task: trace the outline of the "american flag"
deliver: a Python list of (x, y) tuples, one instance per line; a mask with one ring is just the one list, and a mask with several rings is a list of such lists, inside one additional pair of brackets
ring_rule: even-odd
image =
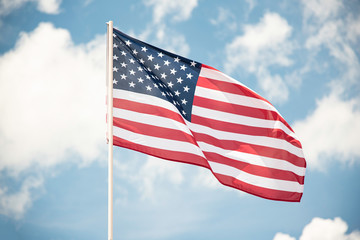
[(211, 67), (169, 52), (140, 41), (114, 29), (113, 34), (113, 135), (114, 145), (131, 149), (164, 159), (201, 166), (209, 169), (220, 183), (266, 199), (297, 202), (302, 198), (306, 164), (300, 142), (289, 125), (272, 105), (265, 99), (239, 82)]

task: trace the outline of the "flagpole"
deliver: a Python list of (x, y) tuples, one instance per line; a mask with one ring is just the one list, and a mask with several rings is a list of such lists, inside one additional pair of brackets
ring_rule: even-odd
[(107, 91), (108, 100), (107, 98), (108, 107), (107, 111), (108, 115), (107, 121), (108, 121), (108, 164), (108, 240), (113, 240), (113, 22), (109, 21), (107, 24), (107, 81), (107, 85), (108, 93)]

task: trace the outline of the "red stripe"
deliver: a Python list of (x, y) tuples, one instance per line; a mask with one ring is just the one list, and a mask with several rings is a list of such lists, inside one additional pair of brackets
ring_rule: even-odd
[(284, 119), (276, 112), (247, 106), (237, 105), (238, 104), (224, 102), (211, 99), (197, 96), (194, 97), (193, 105), (197, 106), (211, 109), (215, 110), (234, 114), (244, 116), (261, 119), (268, 120), (279, 121), (283, 123), (287, 128), (292, 131), (291, 129)]
[(114, 98), (114, 108), (116, 108), (133, 111), (135, 112), (147, 114), (164, 117), (169, 118), (171, 119), (179, 122), (185, 124), (184, 120), (181, 115), (170, 110), (165, 108), (148, 104), (135, 102), (130, 100), (118, 99)]
[[(268, 103), (272, 106), (271, 103), (256, 93), (249, 89), (240, 85), (240, 84), (231, 83), (217, 80), (203, 77), (199, 76), (197, 83), (197, 87), (198, 86), (219, 91), (224, 92), (230, 93), (238, 95), (246, 96), (262, 100)], [(277, 113), (275, 114), (278, 116), (274, 116), (273, 119), (278, 120), (282, 122), (292, 131), (294, 131), (292, 129), (286, 121)], [(270, 113), (271, 115), (273, 111), (265, 110), (265, 111)], [(268, 115), (270, 114), (265, 114)], [(268, 118), (271, 119), (273, 118)]]
[(215, 162), (227, 165), (233, 167), (250, 174), (268, 178), (283, 180), (298, 182), (301, 184), (305, 183), (304, 182), (304, 178), (303, 176), (299, 176), (293, 172), (266, 167), (255, 165), (225, 157), (216, 153), (208, 152), (204, 152), (204, 154), (208, 160), (209, 161)]
[(235, 188), (254, 195), (257, 196), (268, 199), (273, 200), (283, 201), (294, 202), (300, 202), (301, 196), (302, 198), (302, 193), (277, 190), (273, 190), (246, 183), (235, 178), (229, 176), (216, 173), (214, 173), (215, 177), (223, 184), (227, 186)]
[(216, 90), (229, 93), (246, 96), (258, 99), (260, 99), (270, 104), (270, 102), (261, 96), (250, 89), (241, 85), (242, 84), (228, 82), (205, 77), (200, 75), (198, 79), (197, 86), (199, 86)]
[(116, 136), (113, 136), (114, 145), (117, 146), (126, 148), (141, 152), (149, 155), (167, 160), (191, 164), (203, 167), (210, 169), (210, 168), (206, 159), (194, 154), (189, 153), (185, 152), (182, 152), (167, 150), (141, 145), (121, 138)]
[(216, 146), (225, 150), (235, 151), (247, 153), (261, 156), (284, 160), (293, 164), (299, 167), (306, 167), (305, 159), (297, 156), (285, 150), (279, 149), (258, 145), (246, 143), (238, 141), (230, 140), (220, 140), (212, 136), (206, 134), (193, 132), (194, 137), (197, 142), (204, 142)]
[(161, 138), (175, 140), (179, 141), (188, 142), (198, 146), (193, 136), (190, 135), (182, 131), (174, 129), (165, 128), (157, 126), (141, 123), (123, 119), (114, 117), (114, 126), (139, 134), (144, 135)]
[(290, 143), (296, 147), (302, 148), (299, 141), (295, 139), (291, 136), (287, 135), (283, 130), (279, 129), (262, 128), (232, 123), (211, 119), (195, 115), (192, 115), (192, 122), (201, 125), (209, 127), (213, 129), (234, 133), (250, 135), (255, 136), (261, 136), (270, 137), (278, 139), (282, 139)]

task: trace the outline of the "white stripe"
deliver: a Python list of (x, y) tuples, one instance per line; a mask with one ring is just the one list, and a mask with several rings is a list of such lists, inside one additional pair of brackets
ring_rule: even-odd
[(184, 152), (194, 154), (199, 156), (205, 158), (205, 157), (199, 147), (191, 143), (187, 142), (161, 138), (149, 136), (144, 135), (132, 132), (115, 126), (113, 128), (114, 132), (114, 136), (121, 138), (134, 143), (148, 147), (180, 152)]
[(192, 114), (195, 115), (212, 119), (232, 123), (239, 124), (256, 127), (275, 129), (283, 130), (287, 135), (291, 136), (295, 139), (297, 139), (296, 135), (284, 125), (281, 121), (256, 118), (229, 113), (202, 107), (197, 106), (193, 105)]
[(140, 103), (151, 105), (158, 107), (162, 107), (172, 111), (180, 115), (181, 117), (181, 115), (178, 110), (174, 105), (169, 102), (158, 97), (153, 96), (145, 94), (138, 93), (125, 90), (118, 89), (114, 89), (113, 92), (113, 97), (119, 99), (128, 100)]
[(305, 167), (299, 167), (289, 162), (284, 160), (261, 156), (253, 154), (245, 153), (237, 151), (229, 150), (225, 150), (221, 148), (214, 146), (204, 142), (197, 142), (203, 152), (209, 152), (216, 153), (223, 156), (234, 160), (239, 161), (246, 163), (263, 167), (267, 167), (281, 170), (290, 171), (294, 173), (299, 176), (305, 176)]
[(252, 91), (253, 91), (244, 85), (240, 82), (229, 76), (217, 70), (212, 69), (204, 67), (202, 67), (199, 75), (202, 77), (213, 79), (230, 83), (234, 84), (238, 84)]
[(250, 174), (242, 171), (236, 168), (226, 165), (214, 162), (209, 161), (210, 166), (214, 172), (220, 174), (230, 176), (235, 178), (246, 183), (257, 186), (269, 189), (285, 191), (303, 193), (303, 186), (297, 182), (268, 178), (263, 177)]
[(188, 134), (192, 136), (192, 134), (189, 129), (186, 125), (170, 118), (159, 116), (148, 114), (131, 111), (122, 109), (114, 108), (113, 111), (113, 115), (114, 117), (128, 120), (136, 122), (145, 124), (152, 125), (164, 128), (179, 130)]
[[(253, 90), (244, 85), (240, 82), (229, 76), (219, 71), (203, 67), (202, 67), (200, 72), (200, 76), (203, 77), (212, 79), (220, 81), (228, 82), (229, 83), (241, 85), (241, 87), (243, 87), (251, 91), (260, 96), (260, 95)], [(281, 114), (275, 109), (276, 108), (267, 102), (260, 99), (250, 97), (246, 97), (254, 100), (257, 100), (260, 104), (261, 105), (266, 105), (261, 108), (267, 109), (271, 109), (279, 114)]]
[(303, 153), (301, 148), (298, 148), (286, 141), (285, 140), (267, 137), (261, 136), (254, 136), (248, 135), (229, 132), (222, 131), (210, 128), (202, 125), (196, 124), (190, 122), (186, 124), (190, 127), (190, 130), (197, 133), (201, 133), (209, 135), (220, 140), (229, 140), (243, 142), (263, 146), (284, 150), (289, 152), (303, 159)]
[(195, 95), (200, 97), (207, 98), (228, 103), (256, 108), (272, 111), (276, 112), (279, 114), (275, 108), (275, 107), (260, 99), (250, 97), (231, 93), (224, 92), (199, 86), (196, 86)]

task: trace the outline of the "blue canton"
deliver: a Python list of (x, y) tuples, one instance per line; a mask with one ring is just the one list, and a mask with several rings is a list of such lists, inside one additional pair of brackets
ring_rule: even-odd
[(196, 84), (200, 72), (201, 64), (150, 45), (126, 35), (118, 30), (113, 29), (113, 88), (120, 89), (155, 96), (168, 101), (176, 107), (185, 119), (191, 121), (192, 106)]

